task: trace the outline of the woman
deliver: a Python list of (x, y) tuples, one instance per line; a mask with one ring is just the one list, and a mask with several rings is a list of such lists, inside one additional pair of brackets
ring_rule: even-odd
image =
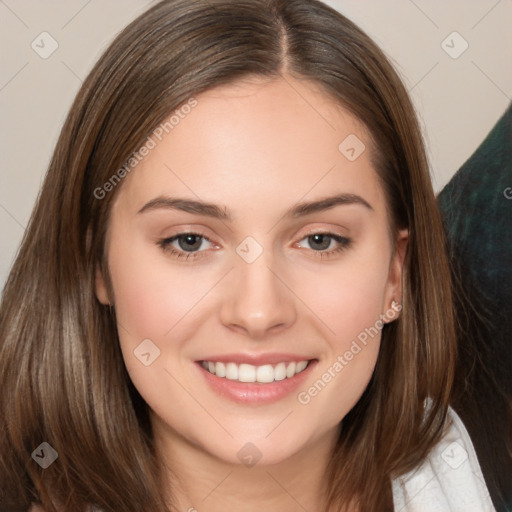
[(365, 34), (340, 14), (317, 1), (256, 0), (243, 2), (166, 0), (149, 9), (118, 36), (86, 79), (66, 120), (29, 227), (3, 293), (0, 327), (3, 440), (2, 495), (4, 509), (137, 511), (216, 510), (345, 511), (430, 510), (436, 500), (448, 510), (493, 510), (467, 431), (449, 405), (456, 352), (450, 278), (441, 223), (432, 189), (420, 132), (408, 94), (385, 56)]

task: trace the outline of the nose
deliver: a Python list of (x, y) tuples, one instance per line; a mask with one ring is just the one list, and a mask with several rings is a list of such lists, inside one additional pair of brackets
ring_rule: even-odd
[(226, 299), (222, 304), (220, 312), (221, 322), (230, 329), (239, 331), (254, 339), (261, 339), (270, 334), (289, 328), (296, 320), (297, 313), (294, 294), (291, 289), (287, 286), (285, 273), (281, 271), (269, 255), (269, 251), (265, 251), (255, 262), (249, 263), (239, 258), (229, 278), (224, 284), (226, 288)]

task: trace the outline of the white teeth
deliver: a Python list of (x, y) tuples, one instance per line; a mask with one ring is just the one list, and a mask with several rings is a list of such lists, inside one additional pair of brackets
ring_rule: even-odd
[(226, 377), (226, 367), (223, 363), (219, 362), (215, 364), (215, 374), (219, 377)]
[(241, 382), (255, 382), (256, 380), (256, 369), (254, 366), (247, 364), (241, 364), (238, 368), (238, 380)]
[(282, 380), (286, 378), (286, 367), (285, 363), (279, 363), (274, 369), (274, 380), (278, 381)]
[(261, 383), (269, 383), (274, 381), (274, 370), (272, 366), (273, 365), (265, 365), (257, 367), (256, 373), (257, 377), (257, 381)]
[(257, 382), (262, 383), (269, 383), (290, 378), (304, 370), (308, 365), (309, 361), (306, 360), (298, 362), (292, 362), (288, 363), (282, 362), (274, 366), (269, 364), (260, 366), (256, 366), (244, 363), (239, 365), (232, 362), (227, 363), (202, 361), (203, 368), (214, 375), (231, 380), (236, 380), (240, 382), (249, 383)]
[(227, 363), (226, 368), (226, 378), (232, 380), (238, 380), (238, 366), (234, 363)]
[(294, 362), (290, 362), (286, 369), (286, 377), (288, 378), (293, 377), (294, 374), (295, 376), (296, 367), (296, 363)]
[(298, 373), (302, 371), (306, 368), (308, 362), (306, 361), (300, 361), (302, 362), (298, 362), (296, 366), (296, 373)]

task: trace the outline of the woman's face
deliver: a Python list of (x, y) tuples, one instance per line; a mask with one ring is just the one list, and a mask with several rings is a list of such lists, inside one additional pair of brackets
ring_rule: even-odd
[(392, 300), (401, 301), (401, 270), (407, 235), (402, 231), (394, 253), (383, 190), (370, 161), (369, 138), (360, 124), (307, 81), (288, 79), (248, 80), (199, 94), (195, 107), (181, 110), (179, 120), (154, 133), (143, 160), (124, 178), (112, 209), (107, 241), (108, 259), (114, 296), (108, 298), (103, 278), (98, 272), (97, 295), (101, 302), (115, 304), (120, 341), (126, 367), (134, 384), (151, 409), (157, 435), (191, 444), (197, 449), (228, 462), (277, 463), (335, 436), (339, 423), (360, 398), (371, 377), (378, 356), (382, 324), (398, 316), (390, 309)]

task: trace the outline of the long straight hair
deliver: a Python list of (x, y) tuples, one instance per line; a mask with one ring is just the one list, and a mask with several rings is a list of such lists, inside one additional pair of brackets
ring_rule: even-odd
[[(314, 83), (367, 127), (373, 142), (372, 161), (386, 195), (391, 231), (409, 228), (409, 241), (403, 271), (403, 308), (399, 319), (383, 327), (381, 348), (375, 371), (363, 396), (343, 420), (340, 436), (326, 471), (329, 510), (343, 510), (351, 504), (358, 504), (362, 512), (384, 511), (392, 507), (390, 480), (418, 465), (443, 433), (452, 386), (456, 348), (450, 278), (442, 224), (433, 192), (420, 129), (409, 96), (394, 68), (373, 41), (343, 15), (316, 0), (164, 0), (148, 10), (122, 31), (93, 68), (79, 92), (65, 122), (25, 235), (4, 289), (0, 312), (0, 450), (1, 506), (8, 510), (26, 509), (30, 502), (40, 502), (47, 512), (63, 509), (83, 512), (91, 505), (106, 511), (130, 510), (168, 512), (173, 497), (162, 486), (163, 471), (154, 447), (147, 406), (132, 385), (121, 357), (114, 313), (99, 303), (95, 295), (95, 270), (99, 265), (108, 281), (105, 240), (111, 206), (122, 183), (105, 193), (97, 194), (171, 112), (202, 92), (252, 75), (278, 79), (285, 74)], [(31, 452), (45, 440), (58, 452), (58, 460), (44, 471), (31, 458)], [(430, 397), (432, 406), (425, 410), (425, 398)]]

